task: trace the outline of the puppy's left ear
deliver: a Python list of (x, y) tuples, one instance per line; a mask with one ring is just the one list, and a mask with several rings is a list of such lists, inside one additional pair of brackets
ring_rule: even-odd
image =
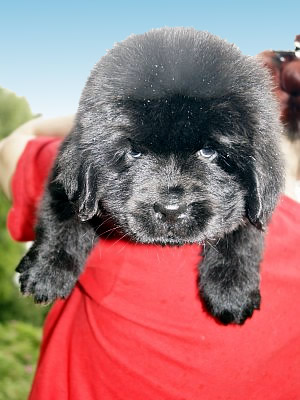
[(88, 165), (88, 166), (80, 168), (78, 179), (78, 195), (79, 193), (78, 202), (78, 215), (81, 221), (84, 222), (89, 220), (96, 215), (99, 211), (99, 203), (97, 185), (96, 173), (94, 168), (92, 164)]
[(283, 184), (283, 173), (282, 162), (277, 152), (272, 153), (271, 147), (264, 156), (258, 155), (252, 158), (250, 163), (252, 164), (247, 175), (246, 181), (247, 183), (246, 208), (247, 217), (251, 223), (259, 230), (264, 231), (267, 224), (278, 201), (279, 196), (281, 192)]
[(76, 140), (76, 131), (66, 139), (62, 145), (58, 156), (55, 168), (56, 172), (55, 181), (61, 184), (69, 200), (73, 204), (76, 213), (81, 221), (84, 222), (89, 220), (99, 213), (99, 198), (98, 181), (95, 168), (92, 161), (88, 158), (84, 158), (83, 154), (78, 149), (78, 144)]

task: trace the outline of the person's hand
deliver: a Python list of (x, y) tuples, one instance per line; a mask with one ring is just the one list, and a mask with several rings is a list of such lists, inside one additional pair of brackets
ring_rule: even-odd
[(10, 183), (18, 161), (26, 146), (29, 141), (39, 136), (66, 136), (71, 130), (74, 120), (74, 115), (69, 115), (71, 116), (59, 117), (51, 119), (46, 119), (42, 117), (34, 119), (22, 125), (13, 132), (7, 137), (0, 141), (0, 187), (9, 199), (11, 197), (11, 192)]

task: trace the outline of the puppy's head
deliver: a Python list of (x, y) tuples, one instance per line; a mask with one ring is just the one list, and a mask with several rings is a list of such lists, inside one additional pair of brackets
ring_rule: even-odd
[(277, 144), (279, 128), (275, 104), (270, 94), (269, 83), (265, 72), (252, 58), (243, 56), (236, 47), (208, 33), (182, 28), (164, 28), (141, 35), (133, 36), (118, 44), (96, 65), (83, 92), (74, 130), (63, 146), (59, 160), (60, 178), (70, 199), (76, 199), (80, 218), (87, 221), (100, 211), (114, 219), (115, 225), (131, 237), (141, 242), (179, 244), (217, 238), (234, 229), (248, 220), (260, 228), (266, 223), (276, 203), (281, 185), (281, 166)]

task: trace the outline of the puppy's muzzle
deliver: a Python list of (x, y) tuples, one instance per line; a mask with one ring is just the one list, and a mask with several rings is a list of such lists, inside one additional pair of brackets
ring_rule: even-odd
[(156, 218), (164, 222), (172, 224), (178, 222), (187, 218), (187, 206), (184, 204), (170, 203), (166, 204), (156, 203), (153, 206)]

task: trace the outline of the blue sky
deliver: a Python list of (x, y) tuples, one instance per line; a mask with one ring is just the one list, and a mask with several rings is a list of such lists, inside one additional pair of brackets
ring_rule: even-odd
[(0, 12), (1, 17), (0, 28), (0, 86), (5, 87), (27, 98), (34, 112), (50, 116), (61, 115), (76, 112), (81, 91), (92, 67), (103, 54), (116, 42), (124, 39), (132, 33), (141, 33), (153, 28), (164, 26), (192, 26), (200, 30), (207, 30), (237, 44), (244, 54), (254, 55), (266, 49), (293, 49), (294, 36), (300, 33), (300, 1), (256, 0), (249, 1), (193, 0), (179, 0), (99, 1), (93, 0), (79, 1), (73, 0), (31, 1), (12, 0), (1, 3)]

